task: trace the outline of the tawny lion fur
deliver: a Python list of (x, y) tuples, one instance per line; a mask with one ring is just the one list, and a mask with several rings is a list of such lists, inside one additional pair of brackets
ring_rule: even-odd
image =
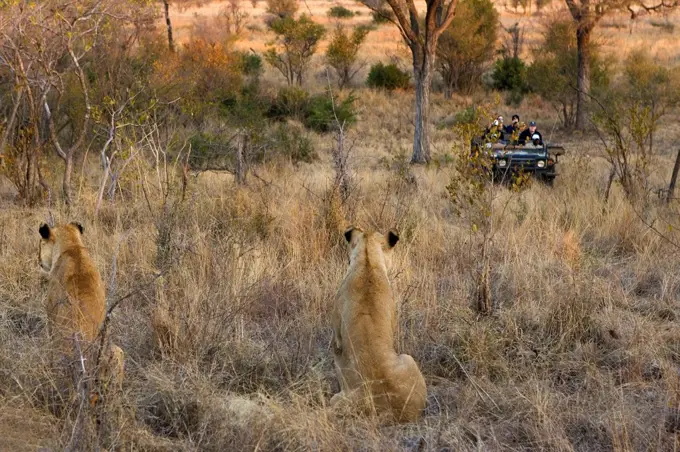
[(397, 422), (413, 422), (419, 418), (425, 406), (427, 394), (425, 381), (414, 359), (408, 355), (395, 353), (394, 336), (397, 319), (396, 305), (388, 277), (388, 270), (391, 265), (391, 252), (399, 237), (392, 232), (385, 236), (376, 232), (365, 232), (356, 228), (351, 228), (344, 234), (349, 243), (350, 257), (349, 268), (336, 296), (332, 318), (334, 359), (337, 373), (342, 390), (331, 399), (331, 405), (335, 406), (345, 400), (355, 406), (366, 402), (379, 413), (389, 413)]
[[(48, 332), (55, 351), (63, 355), (73, 357), (75, 352), (75, 335), (81, 342), (81, 350), (84, 354), (88, 349), (89, 361), (93, 362), (92, 352), (96, 350), (95, 341), (98, 337), (106, 315), (105, 290), (100, 274), (82, 241), (82, 226), (76, 223), (69, 223), (51, 228), (43, 224), (39, 231), (41, 236), (39, 256), (40, 267), (49, 279), (46, 306), (48, 322)], [(123, 352), (118, 346), (110, 344), (102, 353), (100, 359), (102, 365), (100, 376), (107, 380), (106, 386), (122, 384), (123, 374)]]

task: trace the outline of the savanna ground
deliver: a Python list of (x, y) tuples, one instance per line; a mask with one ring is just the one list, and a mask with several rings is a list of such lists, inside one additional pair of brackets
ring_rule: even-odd
[[(454, 113), (471, 104), (472, 99), (433, 99), (433, 163), (426, 167), (408, 167), (412, 128), (412, 93), (388, 94), (363, 90), (359, 98), (359, 120), (347, 139), (354, 145), (351, 159), (356, 182), (346, 205), (339, 205), (329, 193), (334, 181), (328, 136), (311, 135), (322, 159), (312, 164), (259, 166), (243, 187), (236, 185), (231, 174), (211, 172), (190, 175), (183, 195), (180, 179), (138, 164), (121, 182), (121, 197), (95, 214), (99, 174), (94, 162), (75, 177), (76, 206), (69, 212), (57, 205), (29, 209), (6, 203), (0, 211), (0, 450), (62, 449), (72, 435), (71, 425), (51, 415), (45, 394), (50, 390), (44, 308), (45, 285), (37, 266), (38, 226), (52, 214), (57, 222), (79, 220), (85, 225), (84, 239), (109, 288), (109, 303), (129, 295), (113, 313), (109, 332), (126, 353), (126, 377), (121, 398), (126, 411), (110, 442), (113, 450), (676, 450), (680, 445), (680, 261), (675, 246), (679, 224), (677, 206), (655, 201), (631, 204), (616, 185), (607, 204), (603, 200), (609, 169), (595, 136), (549, 133), (556, 116), (541, 100), (530, 96), (516, 111), (543, 122), (544, 133), (568, 148), (553, 189), (537, 183), (517, 192), (500, 186), (493, 188), (493, 236), (490, 246), (492, 315), (478, 315), (475, 305), (480, 241), (471, 223), (455, 214), (448, 193), (456, 147), (464, 146), (447, 124)], [(395, 227), (401, 234), (391, 275), (400, 312), (396, 348), (415, 357), (428, 383), (428, 407), (420, 423), (402, 426), (382, 425), (378, 419), (333, 412), (326, 405), (337, 388), (330, 347), (329, 309), (348, 262), (341, 232), (348, 223), (383, 231)], [(675, 111), (662, 124), (651, 180), (659, 188), (668, 182), (679, 128)], [(384, 55), (380, 44), (369, 40), (365, 51)]]

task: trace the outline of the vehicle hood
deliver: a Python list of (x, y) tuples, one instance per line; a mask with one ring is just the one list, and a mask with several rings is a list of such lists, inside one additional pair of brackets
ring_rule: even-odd
[(547, 152), (542, 149), (530, 150), (532, 149), (515, 149), (513, 150), (494, 150), (492, 155), (497, 158), (515, 158), (515, 157), (524, 159), (527, 158), (532, 158), (547, 157)]

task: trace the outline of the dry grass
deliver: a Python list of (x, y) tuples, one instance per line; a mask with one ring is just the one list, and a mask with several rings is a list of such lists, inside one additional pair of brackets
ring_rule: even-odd
[[(351, 209), (344, 211), (327, 196), (333, 180), (329, 138), (313, 135), (320, 163), (262, 167), (246, 188), (236, 187), (230, 174), (204, 173), (191, 179), (187, 201), (161, 215), (160, 193), (150, 188), (151, 211), (136, 174), (123, 179), (122, 198), (93, 217), (99, 172), (94, 167), (85, 175), (74, 212), (54, 211), (57, 222), (76, 219), (85, 224), (85, 241), (106, 281), (112, 281), (112, 261), (116, 256), (116, 290), (107, 294), (110, 301), (133, 292), (114, 312), (110, 332), (126, 353), (126, 377), (120, 398), (125, 414), (106, 441), (110, 450), (589, 450), (678, 450), (680, 426), (680, 258), (642, 219), (680, 226), (677, 210), (652, 203), (644, 208), (633, 208), (616, 188), (608, 205), (602, 203), (608, 169), (594, 138), (551, 133), (556, 118), (542, 100), (529, 97), (519, 109), (524, 119), (537, 119), (545, 135), (568, 146), (554, 189), (536, 184), (518, 194), (496, 187), (495, 236), (490, 250), (493, 315), (481, 317), (474, 311), (479, 239), (455, 214), (445, 191), (453, 170), (449, 161), (456, 138), (449, 126), (435, 129), (432, 139), (435, 164), (410, 170), (404, 163), (412, 143), (411, 93), (384, 94), (363, 90), (358, 98), (359, 120), (349, 139), (355, 141), (356, 188)], [(428, 383), (428, 404), (424, 418), (416, 425), (389, 426), (375, 419), (334, 412), (326, 406), (338, 387), (329, 348), (331, 300), (345, 272), (347, 259), (340, 230), (348, 222), (381, 230), (396, 227), (401, 233), (392, 276), (400, 312), (397, 347), (417, 360)], [(49, 369), (43, 300), (45, 295), (36, 260), (39, 224), (49, 216), (45, 208), (29, 210), (4, 202), (0, 210), (0, 450), (62, 449), (72, 434), (70, 421), (52, 414), (53, 379)], [(668, 152), (680, 130), (676, 112), (661, 126), (653, 180), (656, 187), (667, 181), (672, 166)], [(402, 51), (393, 30), (382, 26), (370, 34), (364, 58), (381, 59)], [(470, 98), (444, 99), (434, 95), (431, 121), (438, 126), (450, 125), (453, 114), (474, 101)], [(194, 13), (219, 6), (213, 2), (199, 10), (187, 9), (176, 23), (184, 40)], [(245, 45), (260, 49), (267, 35), (250, 30)], [(309, 0), (313, 15), (319, 19), (333, 3)], [(614, 33), (621, 46), (627, 30), (606, 26), (602, 33)], [(663, 227), (663, 233), (678, 242), (677, 231)], [(262, 14), (262, 0), (252, 17)], [(356, 10), (351, 1), (337, 2)], [(354, 22), (369, 20), (364, 12)]]
[[(85, 224), (85, 239), (106, 281), (110, 281), (112, 256), (117, 255), (117, 289), (110, 300), (140, 288), (113, 313), (112, 333), (126, 354), (126, 377), (122, 399), (126, 415), (109, 440), (112, 449), (171, 450), (628, 450), (677, 448), (680, 330), (678, 255), (640, 221), (635, 210), (616, 192), (607, 207), (602, 202), (607, 167), (602, 159), (564, 158), (561, 176), (553, 189), (536, 184), (517, 195), (497, 187), (496, 233), (491, 250), (491, 285), (495, 314), (479, 318), (474, 309), (478, 241), (465, 222), (454, 216), (445, 191), (452, 169), (444, 163), (404, 172), (403, 155), (409, 147), (410, 128), (406, 112), (411, 99), (365, 93), (362, 120), (357, 127), (357, 189), (352, 219), (325, 201), (332, 177), (328, 155), (313, 165), (261, 168), (246, 188), (237, 188), (229, 175), (205, 172), (191, 181), (188, 201), (159, 221), (157, 200), (150, 213), (136, 180), (125, 181), (125, 199), (93, 218), (97, 177), (85, 179), (77, 210), (69, 217), (57, 209), (57, 221), (76, 218)], [(425, 417), (417, 425), (388, 426), (374, 419), (333, 412), (326, 405), (337, 387), (329, 344), (329, 308), (347, 263), (337, 218), (384, 230), (394, 226), (402, 233), (392, 276), (400, 308), (398, 349), (415, 357), (427, 379), (429, 398)], [(61, 447), (70, 439), (70, 423), (52, 416), (48, 407), (50, 375), (45, 357), (44, 292), (35, 260), (38, 224), (46, 218), (46, 210), (26, 210), (8, 205), (0, 211), (0, 429), (0, 447)], [(439, 129), (433, 140), (439, 152), (450, 151), (453, 133)], [(435, 99), (434, 117), (444, 118), (456, 103)], [(662, 213), (675, 221), (678, 213), (653, 205), (643, 215)], [(160, 249), (169, 273), (154, 280)], [(660, 157), (658, 179), (668, 179), (668, 157)], [(593, 141), (565, 141), (573, 153)], [(160, 241), (158, 226), (168, 227)]]

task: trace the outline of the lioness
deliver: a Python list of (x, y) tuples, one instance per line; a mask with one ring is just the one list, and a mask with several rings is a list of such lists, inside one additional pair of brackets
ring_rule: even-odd
[(47, 224), (40, 225), (39, 232), (41, 237), (39, 249), (39, 265), (49, 279), (46, 307), (48, 320), (48, 332), (56, 353), (72, 358), (76, 357), (76, 335), (82, 355), (87, 356), (87, 364), (95, 362), (98, 357), (102, 367), (96, 371), (106, 379), (105, 386), (112, 382), (117, 387), (122, 383), (123, 363), (123, 351), (114, 344), (105, 344), (105, 348), (100, 355), (93, 343), (98, 336), (106, 314), (104, 286), (100, 274), (82, 242), (83, 227), (76, 222), (50, 228)]
[(357, 404), (367, 400), (377, 411), (391, 414), (397, 422), (413, 422), (419, 418), (426, 402), (426, 387), (424, 379), (417, 365), (411, 356), (405, 354), (397, 355), (394, 346), (394, 333), (397, 321), (396, 306), (387, 274), (391, 261), (391, 253), (399, 238), (397, 234), (390, 231), (386, 237), (378, 232), (365, 232), (357, 228), (350, 228), (344, 233), (349, 245), (350, 262), (349, 268), (336, 296), (332, 317), (334, 360), (342, 391), (331, 398), (332, 407), (345, 399)]

